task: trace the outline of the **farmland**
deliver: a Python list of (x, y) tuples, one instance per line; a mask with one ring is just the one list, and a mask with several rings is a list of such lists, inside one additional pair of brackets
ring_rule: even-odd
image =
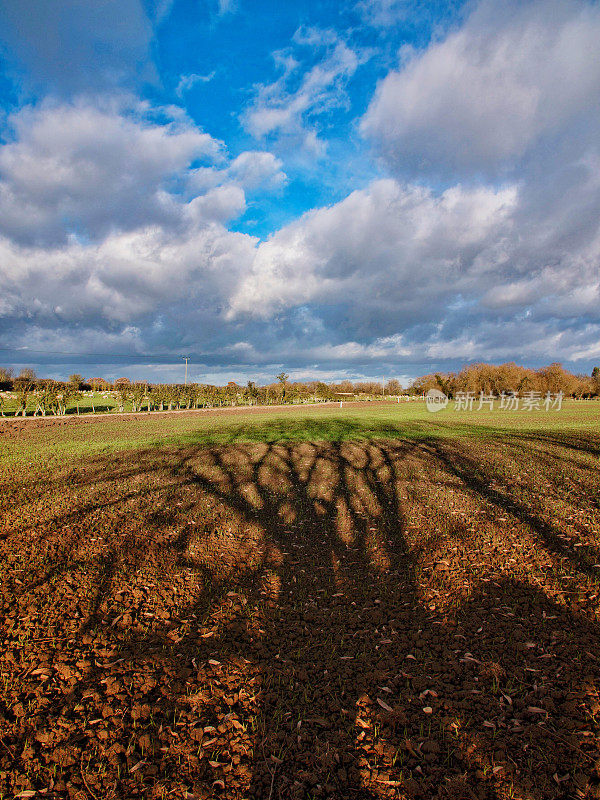
[(87, 419), (3, 420), (0, 424), (1, 492), (0, 549), (0, 797), (161, 798), (600, 798), (600, 401), (568, 401), (560, 411), (427, 412), (422, 404), (380, 404)]

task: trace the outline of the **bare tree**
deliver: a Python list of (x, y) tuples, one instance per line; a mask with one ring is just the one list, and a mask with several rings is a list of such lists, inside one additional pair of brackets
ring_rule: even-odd
[(284, 372), (282, 372), (275, 377), (280, 384), (280, 401), (283, 403), (286, 395), (286, 383), (289, 377), (289, 375)]
[(0, 389), (8, 389), (12, 388), (13, 377), (13, 373), (12, 369), (9, 369), (0, 367)]

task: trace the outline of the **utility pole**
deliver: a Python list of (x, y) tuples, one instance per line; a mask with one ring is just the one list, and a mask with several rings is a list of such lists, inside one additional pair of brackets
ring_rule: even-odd
[(188, 358), (190, 357), (182, 357), (185, 361), (185, 379), (184, 383), (187, 387), (187, 383), (188, 363)]

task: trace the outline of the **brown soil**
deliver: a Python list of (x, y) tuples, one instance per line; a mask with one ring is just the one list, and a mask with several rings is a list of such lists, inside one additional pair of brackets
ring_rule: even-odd
[(0, 667), (0, 795), (4, 797), (107, 798), (554, 798), (600, 798), (600, 629), (598, 615), (600, 547), (600, 437), (514, 435), (490, 441), (448, 440), (166, 448), (102, 458), (55, 473), (52, 482), (23, 476), (5, 485), (0, 533)]

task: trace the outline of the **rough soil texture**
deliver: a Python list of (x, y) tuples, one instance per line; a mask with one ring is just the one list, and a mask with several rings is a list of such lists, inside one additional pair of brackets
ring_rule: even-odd
[(600, 627), (598, 615), (600, 564), (600, 436), (514, 434), (485, 439), (166, 447), (94, 458), (56, 472), (51, 479), (12, 473), (3, 482), (0, 527), (0, 797), (143, 798), (600, 798)]

